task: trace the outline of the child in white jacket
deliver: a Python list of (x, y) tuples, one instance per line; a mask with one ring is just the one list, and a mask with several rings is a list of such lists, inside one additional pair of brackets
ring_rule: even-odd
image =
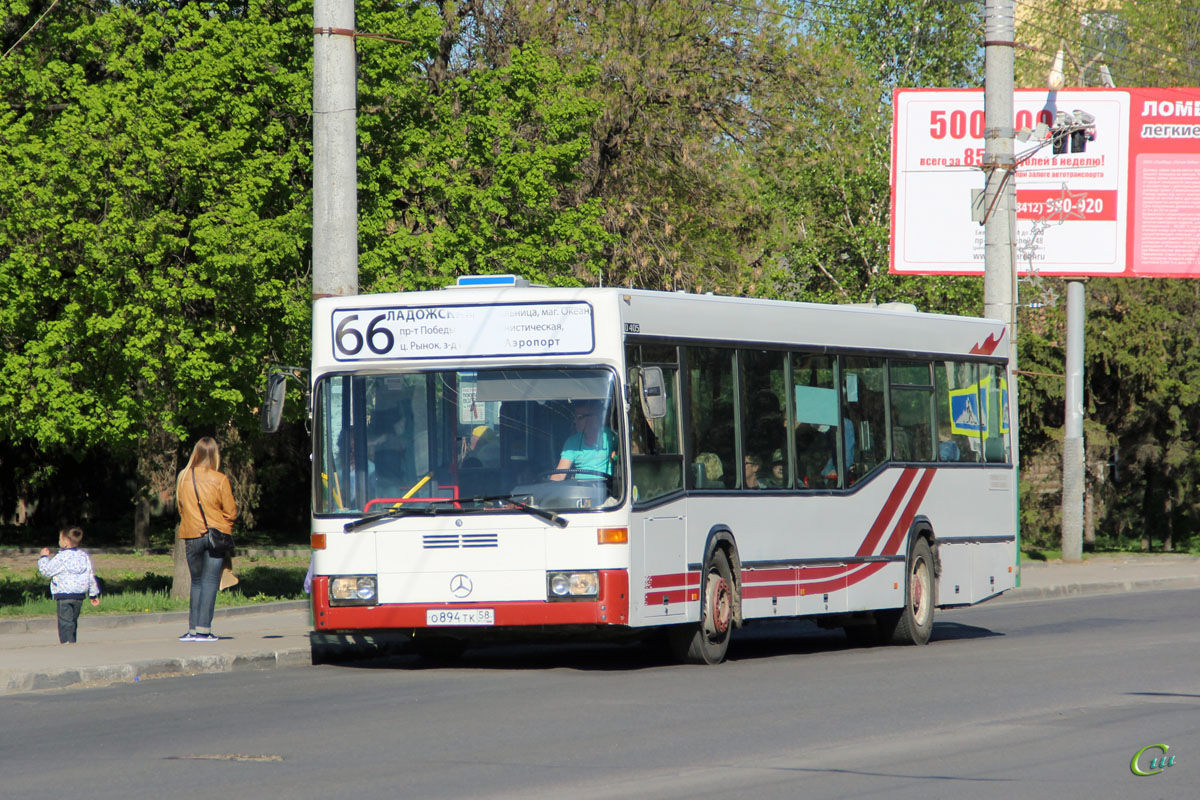
[(85, 551), (78, 549), (84, 532), (78, 527), (71, 527), (60, 531), (59, 543), (60, 551), (52, 558), (50, 548), (43, 548), (37, 566), (42, 575), (51, 578), (51, 592), (57, 603), (58, 628), (60, 643), (76, 643), (77, 623), (84, 597), (89, 596), (92, 606), (98, 606), (100, 590), (90, 558)]

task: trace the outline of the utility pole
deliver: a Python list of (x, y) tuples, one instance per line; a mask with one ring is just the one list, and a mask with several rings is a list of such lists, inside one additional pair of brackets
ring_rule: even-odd
[(1083, 391), (1085, 298), (1084, 283), (1080, 280), (1067, 280), (1067, 327), (1066, 350), (1065, 419), (1063, 454), (1062, 527), (1062, 558), (1064, 562), (1079, 562), (1082, 558), (1083, 512), (1085, 488), (1085, 452), (1083, 434)]
[(1012, 452), (1014, 492), (1013, 525), (1019, 536), (1019, 423), (1016, 374), (1017, 358), (1017, 334), (1016, 301), (1017, 294), (1015, 197), (1014, 102), (1015, 0), (984, 0), (985, 105), (984, 138), (984, 245), (984, 317), (1005, 321), (1008, 336), (1011, 374), (1008, 390), (1008, 415)]
[[(984, 317), (1006, 321), (1011, 337), (1015, 329), (1014, 295), (1015, 271), (1013, 256), (1015, 246), (1012, 213), (1015, 209), (1014, 109), (1014, 0), (986, 0), (984, 15), (985, 76), (984, 175), (985, 240), (984, 263)], [(1009, 345), (1015, 354), (1015, 340), (1010, 338)]]
[(357, 244), (356, 103), (355, 15), (354, 0), (314, 0), (313, 169), (313, 225), (312, 238), (313, 298), (358, 294)]

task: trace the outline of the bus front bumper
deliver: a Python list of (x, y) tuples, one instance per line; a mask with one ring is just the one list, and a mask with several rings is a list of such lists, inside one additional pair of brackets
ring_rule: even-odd
[[(449, 627), (455, 625), (454, 620), (465, 618), (472, 620), (469, 624), (481, 627), (511, 627), (587, 625), (628, 625), (629, 579), (626, 570), (600, 570), (599, 575), (599, 592), (595, 599), (579, 599), (453, 603), (425, 603), (335, 606), (330, 604), (329, 581), (326, 576), (315, 576), (312, 585), (314, 628), (319, 631), (355, 631)], [(441, 624), (429, 624), (436, 619), (446, 620)]]

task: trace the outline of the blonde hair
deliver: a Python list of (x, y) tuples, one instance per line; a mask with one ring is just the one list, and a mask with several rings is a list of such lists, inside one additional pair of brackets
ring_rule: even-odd
[(220, 468), (220, 453), (216, 441), (211, 437), (204, 437), (196, 442), (188, 462), (180, 473), (177, 482), (177, 492), (185, 477), (197, 467), (204, 467), (218, 472)]
[(83, 538), (83, 532), (81, 528), (77, 526), (70, 527), (60, 530), (60, 538), (66, 539), (70, 543), (72, 547), (77, 547)]

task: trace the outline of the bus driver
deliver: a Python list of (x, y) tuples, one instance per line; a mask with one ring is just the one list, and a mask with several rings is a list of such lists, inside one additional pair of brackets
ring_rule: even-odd
[(586, 479), (612, 475), (612, 464), (617, 460), (617, 437), (614, 431), (603, 425), (602, 404), (595, 401), (586, 401), (575, 404), (573, 418), (576, 432), (567, 438), (564, 444), (559, 462), (550, 480), (563, 480), (571, 470), (584, 470), (578, 477)]

